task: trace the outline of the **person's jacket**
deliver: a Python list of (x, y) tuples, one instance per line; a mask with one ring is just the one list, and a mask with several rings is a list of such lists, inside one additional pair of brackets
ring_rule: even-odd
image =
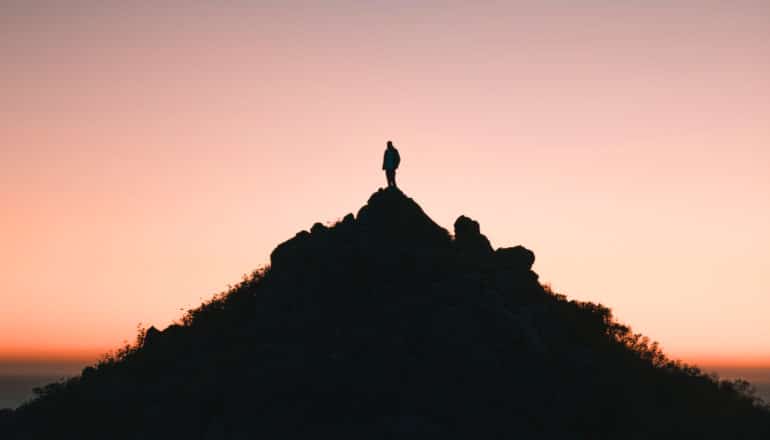
[(393, 148), (389, 148), (385, 150), (382, 169), (385, 170), (393, 170), (397, 169), (400, 163), (400, 156), (397, 149)]

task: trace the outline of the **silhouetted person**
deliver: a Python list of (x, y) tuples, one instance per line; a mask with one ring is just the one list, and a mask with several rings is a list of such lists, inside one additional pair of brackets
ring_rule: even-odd
[(384, 156), (382, 169), (386, 171), (387, 185), (389, 187), (396, 187), (396, 183), (395, 179), (396, 171), (400, 163), (400, 156), (398, 150), (393, 145), (391, 141), (388, 141)]

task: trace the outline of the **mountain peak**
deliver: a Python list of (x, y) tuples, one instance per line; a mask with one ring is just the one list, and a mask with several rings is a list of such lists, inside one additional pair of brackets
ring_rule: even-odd
[(433, 221), (414, 200), (408, 197), (398, 188), (392, 187), (378, 190), (370, 197), (366, 205), (359, 210), (356, 219), (362, 233), (369, 235), (371, 240), (381, 244), (395, 245), (409, 243), (415, 246), (428, 246), (433, 247), (448, 246), (450, 242), (449, 233)]
[(396, 253), (414, 252), (420, 249), (435, 248), (449, 249), (452, 245), (449, 233), (428, 217), (417, 203), (396, 188), (379, 189), (369, 199), (366, 205), (360, 208), (357, 215), (348, 214), (338, 223), (329, 227), (319, 223), (314, 224), (309, 231), (301, 231), (293, 238), (277, 246), (271, 255), (271, 269), (276, 270), (290, 269), (294, 270), (306, 268), (310, 264), (323, 265), (328, 261), (336, 261), (347, 258), (351, 252), (361, 256), (371, 256), (382, 257)]

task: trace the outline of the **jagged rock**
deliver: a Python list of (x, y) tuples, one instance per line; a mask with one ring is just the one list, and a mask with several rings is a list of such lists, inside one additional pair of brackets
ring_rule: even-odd
[(162, 335), (162, 332), (161, 332), (153, 326), (151, 326), (146, 330), (143, 341), (143, 346), (149, 347), (157, 343)]
[(183, 326), (182, 326), (178, 324), (172, 324), (167, 327), (167, 328), (163, 330), (162, 334), (166, 337), (173, 337), (174, 335), (178, 335), (182, 330), (183, 332)]
[(454, 243), (457, 249), (466, 254), (476, 257), (486, 257), (491, 255), (493, 251), (490, 243), (486, 236), (481, 234), (479, 223), (463, 215), (455, 221), (454, 226), (455, 236)]
[(481, 235), (480, 230), (480, 226), (478, 222), (468, 217), (461, 215), (456, 220), (454, 224), (454, 229), (456, 238), (461, 238), (477, 236)]
[(495, 251), (494, 256), (496, 261), (500, 266), (516, 270), (530, 271), (535, 259), (535, 254), (530, 250), (520, 245), (514, 247), (504, 248), (500, 248)]
[(344, 218), (335, 225), (335, 229), (336, 229), (343, 233), (347, 233), (351, 231), (355, 226), (356, 221), (354, 215), (350, 213), (346, 215), (345, 214)]
[(300, 231), (293, 238), (282, 243), (275, 248), (271, 254), (270, 258), (271, 262), (271, 267), (276, 270), (282, 267), (290, 267), (294, 264), (304, 264), (299, 260), (308, 247), (312, 235), (306, 231)]
[(311, 235), (320, 234), (321, 234), (327, 231), (328, 229), (326, 226), (319, 222), (315, 222), (311, 228)]
[(331, 232), (339, 236), (345, 241), (349, 243), (354, 239), (354, 235), (356, 226), (356, 221), (352, 213), (349, 213), (341, 220), (335, 225), (331, 228)]

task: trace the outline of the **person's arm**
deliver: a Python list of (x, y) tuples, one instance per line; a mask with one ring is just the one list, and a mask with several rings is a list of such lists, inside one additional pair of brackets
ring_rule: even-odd
[(382, 169), (385, 170), (386, 168), (387, 157), (388, 151), (386, 150), (383, 157)]

